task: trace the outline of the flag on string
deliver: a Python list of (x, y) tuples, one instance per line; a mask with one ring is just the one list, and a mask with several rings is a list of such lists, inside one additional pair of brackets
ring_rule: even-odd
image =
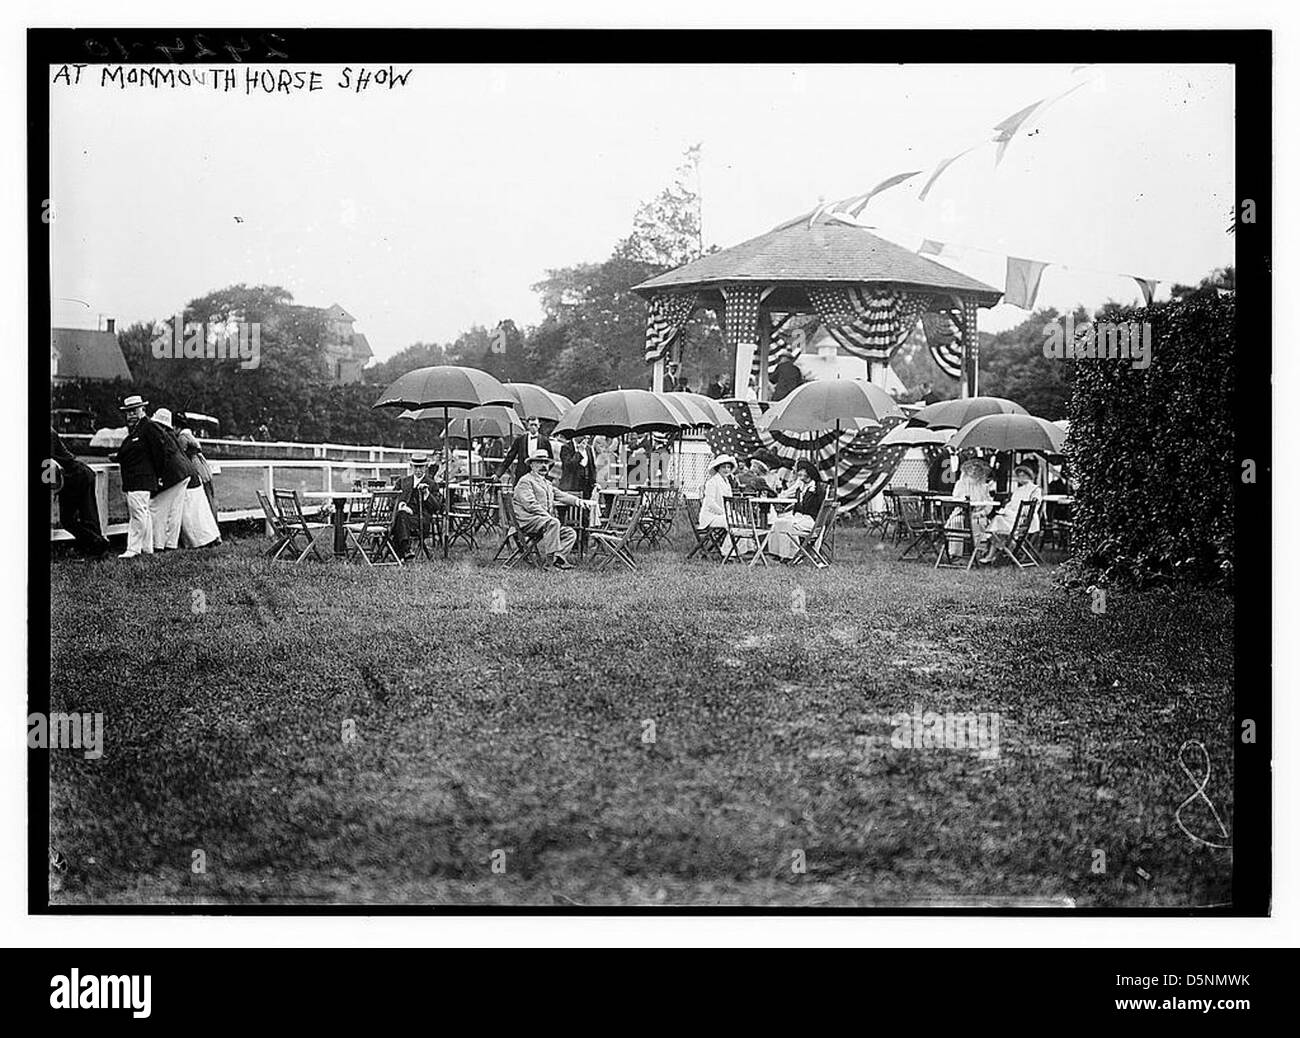
[(845, 212), (852, 216), (858, 216), (872, 197), (892, 187), (902, 183), (919, 174), (921, 170), (917, 170), (894, 175), (879, 183), (867, 193), (848, 199), (837, 205), (837, 211)]
[(1008, 256), (1007, 260), (1004, 302), (1029, 310), (1033, 309), (1043, 270), (1049, 265), (1043, 262)]
[(1151, 306), (1155, 290), (1158, 284), (1158, 280), (1154, 279), (1146, 279), (1135, 276), (1131, 276), (1138, 285), (1142, 293), (1146, 305)]
[(930, 255), (937, 256), (941, 255), (944, 249), (944, 243), (936, 240), (924, 239), (918, 251), (919, 255)]
[(1040, 100), (1024, 108), (1008, 117), (994, 127), (996, 133), (992, 140), (998, 144), (995, 160), (995, 166), (999, 163), (1008, 144), (1019, 128), (1034, 112), (1044, 102)]
[(925, 200), (932, 186), (947, 168), (958, 159), (981, 145), (973, 145), (973, 146), (942, 161), (936, 168), (923, 187), (918, 200)]

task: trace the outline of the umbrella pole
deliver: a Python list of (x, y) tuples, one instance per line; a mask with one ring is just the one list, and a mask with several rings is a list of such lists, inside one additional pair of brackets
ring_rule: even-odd
[(442, 533), (443, 537), (444, 559), (449, 558), (449, 540), (448, 535), (449, 505), (451, 490), (451, 478), (449, 454), (449, 408), (444, 407), (444, 483), (445, 487), (444, 500), (444, 520)]
[(472, 428), (472, 422), (467, 412), (466, 416), (467, 448), (467, 465), (471, 482), (474, 476), (473, 465), (473, 451)]
[(838, 506), (840, 434), (840, 422), (837, 418), (835, 426), (835, 442), (834, 465), (831, 481), (831, 491), (834, 495), (835, 506), (831, 516), (830, 531), (831, 555), (833, 560), (835, 551), (835, 538), (839, 507)]

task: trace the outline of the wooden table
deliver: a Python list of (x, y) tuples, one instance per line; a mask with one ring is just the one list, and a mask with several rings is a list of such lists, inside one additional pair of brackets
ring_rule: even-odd
[(319, 492), (307, 492), (302, 495), (306, 499), (332, 501), (334, 509), (333, 523), (334, 529), (334, 553), (336, 557), (346, 556), (347, 552), (345, 517), (346, 506), (349, 501), (360, 500), (368, 500), (372, 495), (367, 491), (321, 491)]

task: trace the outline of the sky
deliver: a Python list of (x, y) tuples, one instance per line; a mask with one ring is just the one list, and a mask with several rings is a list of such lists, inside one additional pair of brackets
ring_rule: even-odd
[[(237, 282), (281, 284), (303, 305), (343, 304), (382, 361), (416, 341), (448, 342), (474, 324), (535, 323), (542, 317), (533, 286), (549, 269), (603, 260), (630, 230), (636, 207), (669, 184), (687, 146), (701, 143), (704, 243), (726, 247), (755, 236), (818, 203), (863, 192), (895, 173), (922, 169), (922, 175), (873, 199), (862, 218), (882, 235), (914, 249), (924, 237), (960, 245), (939, 261), (1002, 288), (1007, 255), (1050, 261), (1036, 302), (1060, 308), (1139, 299), (1131, 274), (1169, 281), (1193, 282), (1233, 260), (1233, 96), (1231, 70), (1223, 65), (909, 65), (438, 65), (396, 66), (406, 84), (355, 89), (357, 65), (343, 88), (341, 66), (286, 66), (320, 74), (321, 91), (245, 92), (241, 65), (237, 89), (220, 93), (207, 84), (173, 88), (101, 85), (99, 68), (86, 67), (78, 84), (51, 77), (52, 314), (59, 327), (163, 318), (191, 299)], [(995, 167), (992, 126), (1029, 104), (1079, 85), (1017, 133)], [(995, 331), (1017, 324), (1026, 312), (1002, 303), (980, 313), (980, 328)], [(939, 161), (981, 141), (986, 144), (952, 164), (922, 202), (919, 189)]]

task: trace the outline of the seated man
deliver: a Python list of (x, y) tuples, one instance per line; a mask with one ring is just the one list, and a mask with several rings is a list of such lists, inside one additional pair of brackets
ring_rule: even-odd
[(747, 495), (765, 496), (769, 494), (770, 489), (766, 479), (769, 469), (765, 462), (755, 456), (751, 456), (747, 461), (748, 468), (743, 468), (737, 473), (736, 480), (742, 492)]
[(435, 487), (434, 480), (438, 465), (430, 466), (427, 455), (417, 452), (410, 459), (411, 472), (397, 479), (394, 488), (403, 492), (393, 525), (394, 544), (399, 555), (405, 559), (414, 555), (410, 543), (412, 535), (431, 528), (434, 517), (442, 513), (442, 493)]
[(528, 535), (539, 538), (538, 548), (544, 564), (566, 569), (571, 567), (564, 557), (576, 542), (576, 532), (568, 526), (563, 526), (555, 513), (555, 501), (586, 507), (589, 503), (569, 493), (556, 490), (546, 477), (552, 460), (548, 453), (537, 451), (529, 457), (529, 472), (520, 478), (516, 484), (512, 496), (515, 516), (521, 530)]

